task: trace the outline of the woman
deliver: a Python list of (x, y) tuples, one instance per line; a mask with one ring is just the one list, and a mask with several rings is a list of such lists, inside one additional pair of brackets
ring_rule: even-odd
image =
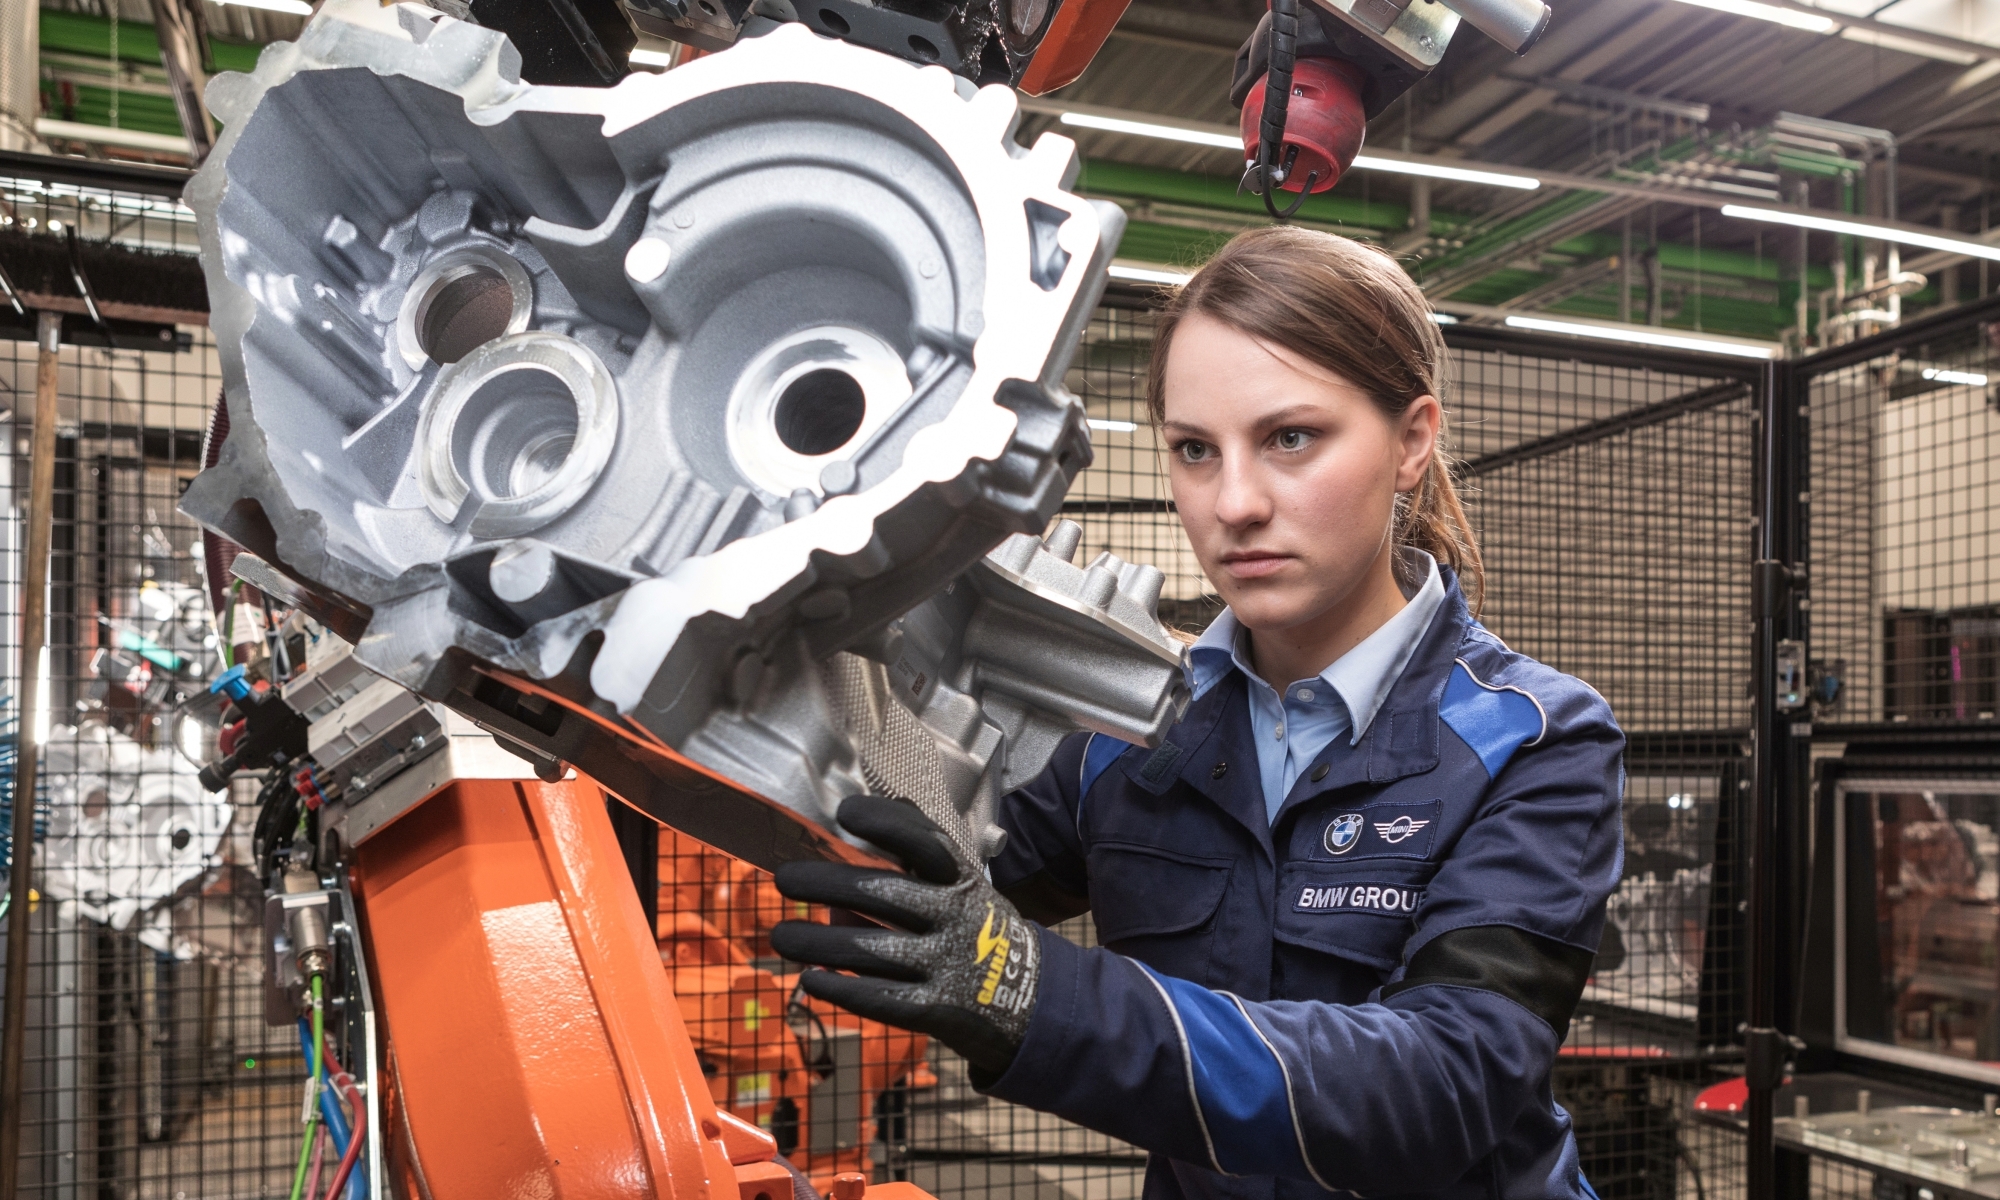
[[(1067, 740), (1042, 777), (1003, 802), (1007, 842), (986, 879), (907, 803), (870, 797), (845, 803), (842, 824), (901, 858), (909, 875), (815, 862), (779, 871), (780, 891), (870, 914), (910, 932), (784, 923), (771, 939), (785, 956), (858, 973), (808, 972), (805, 989), (867, 1016), (930, 1033), (962, 1053), (989, 1094), (1056, 1114), (1151, 1150), (1146, 1197), (1303, 1197), (1319, 1193), (1531, 1198), (1588, 1196), (1567, 1116), (1551, 1097), (1550, 1074), (1603, 930), (1605, 900), (1620, 876), (1621, 735), (1605, 702), (1585, 684), (1514, 652), (1475, 622), (1482, 564), (1441, 451), (1443, 344), (1420, 292), (1386, 255), (1334, 235), (1275, 227), (1238, 236), (1190, 282), (1159, 318), (1148, 400), (1166, 443), (1175, 505), (1202, 568), (1229, 607), (1189, 650), (1192, 704), (1156, 750), (1085, 734)], [(1085, 950), (1037, 928), (1089, 909), (1105, 949)]]

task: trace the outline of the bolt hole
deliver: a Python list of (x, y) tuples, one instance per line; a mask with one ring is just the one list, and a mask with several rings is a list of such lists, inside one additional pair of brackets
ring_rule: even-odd
[(926, 62), (937, 62), (940, 56), (938, 49), (932, 42), (920, 36), (912, 35), (908, 39), (908, 44), (912, 52)]
[(819, 19), (823, 27), (829, 32), (838, 37), (846, 37), (850, 33), (851, 28), (847, 20), (830, 8), (822, 8), (819, 12)]
[(192, 835), (190, 830), (183, 828), (176, 828), (171, 837), (171, 843), (174, 851), (185, 850), (192, 840)]
[(851, 375), (837, 369), (821, 368), (802, 375), (787, 386), (778, 401), (774, 415), (776, 431), (781, 442), (795, 453), (807, 456), (825, 455), (844, 446), (860, 427), (866, 412), (866, 398), (859, 384)]
[(717, 10), (714, 5), (707, 0), (698, 0), (699, 6), (703, 12), (711, 16), (717, 15)]
[(426, 355), (440, 364), (456, 363), (479, 346), (506, 334), (515, 299), (507, 281), (496, 269), (474, 264), (461, 273), (439, 280), (423, 303), (417, 338)]
[(454, 425), (451, 444), (460, 472), (475, 494), (489, 500), (508, 500), (532, 494), (559, 471), (570, 454), (578, 429), (577, 401), (563, 381), (546, 370), (526, 365), (499, 372), (480, 386), (467, 400)]

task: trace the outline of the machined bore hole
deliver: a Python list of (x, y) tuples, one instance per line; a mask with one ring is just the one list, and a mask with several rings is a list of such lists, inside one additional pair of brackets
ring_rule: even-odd
[(567, 460), (578, 431), (577, 401), (565, 383), (551, 372), (525, 364), (496, 374), (476, 388), (458, 415), (452, 434), (452, 453), (461, 474), (474, 494), (488, 500), (508, 500), (530, 495), (556, 474)]
[(827, 454), (845, 445), (861, 426), (866, 412), (866, 395), (853, 376), (834, 368), (820, 368), (801, 375), (787, 386), (778, 401), (774, 414), (777, 436), (786, 447), (799, 455), (814, 456)]
[(506, 334), (514, 306), (513, 291), (505, 278), (494, 268), (475, 264), (435, 284), (423, 307), (417, 339), (430, 359), (442, 364), (456, 363), (479, 346)]
[(846, 37), (851, 31), (849, 22), (837, 12), (829, 8), (821, 8), (818, 13), (820, 22), (826, 30), (838, 37)]
[(926, 62), (936, 62), (939, 58), (939, 51), (933, 43), (921, 36), (911, 35), (908, 39), (908, 44), (913, 53)]

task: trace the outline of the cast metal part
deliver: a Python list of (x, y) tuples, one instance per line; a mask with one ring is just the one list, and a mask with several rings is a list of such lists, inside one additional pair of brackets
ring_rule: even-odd
[(1038, 772), (1060, 733), (1081, 727), (1156, 742), (1184, 704), (1179, 648), (1154, 617), (1159, 573), (1110, 560), (1074, 567), (1074, 531), (1034, 538), (1045, 526), (1091, 453), (1080, 404), (1060, 385), (1123, 224), (1117, 208), (1074, 197), (1075, 147), (1056, 134), (1015, 145), (1016, 98), (787, 25), (680, 68), (599, 90), (524, 86), (505, 38), (424, 7), (331, 0), (296, 41), (267, 48), (254, 75), (222, 75), (210, 91), (226, 131), (187, 195), (198, 214), (233, 432), (182, 506), (357, 636), (356, 661), (556, 762), (572, 762), (655, 816), (755, 863), (860, 852), (827, 832), (840, 798), (888, 786), (927, 806), (969, 847), (996, 848), (989, 807), (999, 788)]
[(43, 889), (54, 898), (75, 902), (81, 913), (116, 929), (132, 931), (152, 949), (186, 958), (193, 952), (190, 944), (174, 941), (167, 905), (214, 866), (233, 811), (224, 797), (207, 794), (169, 749), (149, 749), (123, 734), (100, 725), (53, 728), (42, 751), (49, 815), (48, 836), (38, 871)]

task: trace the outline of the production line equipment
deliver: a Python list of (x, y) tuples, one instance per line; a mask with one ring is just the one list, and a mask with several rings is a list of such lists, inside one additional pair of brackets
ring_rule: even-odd
[[(1125, 221), (1119, 208), (1075, 195), (1076, 148), (1055, 133), (1018, 145), (1016, 94), (943, 55), (929, 67), (870, 48), (863, 5), (826, 7), (819, 28), (742, 11), (728, 51), (601, 87), (523, 81), (547, 48), (429, 6), (329, 0), (294, 42), (267, 46), (254, 74), (218, 76), (207, 96), (225, 131), (185, 194), (197, 215), (226, 397), (182, 509), (210, 530), (211, 561), (324, 635), (215, 681), (225, 739), (204, 783), (261, 779), (254, 851), (266, 891), (267, 1019), (298, 1025), (317, 1120), (341, 1153), (323, 1194), (444, 1197), (518, 1193), (784, 1200), (777, 1099), (738, 1118), (715, 1100), (675, 992), (711, 954), (704, 932), (647, 927), (603, 795), (757, 868), (810, 857), (876, 861), (832, 822), (839, 801), (866, 792), (914, 801), (971, 855), (998, 853), (997, 798), (1036, 776), (1073, 730), (1154, 746), (1186, 704), (1180, 646), (1156, 617), (1163, 574), (1105, 553), (1079, 563), (1080, 527), (1051, 519), (1092, 453), (1082, 406), (1062, 385)], [(1037, 8), (1044, 33), (1103, 6), (1060, 0)], [(1030, 80), (1044, 37), (999, 82)], [(302, 1142), (294, 1200), (310, 1175)]]
[(1100, 288), (1121, 214), (1067, 192), (1075, 153), (1062, 137), (1014, 146), (1015, 99), (790, 26), (669, 73), (599, 90), (522, 85), (502, 35), (425, 8), (334, 0), (293, 44), (268, 48), (255, 76), (222, 76), (209, 92), (227, 131), (187, 194), (200, 219), (230, 430), (184, 498), (184, 509), (240, 547), (235, 576), (327, 629), (319, 654), (218, 680), (228, 741), (207, 782), (260, 774), (256, 851), (268, 892), (268, 1018), (298, 1022), (320, 1110), (368, 1191), (437, 1197), (543, 1190), (605, 1195), (785, 1194), (775, 1136), (716, 1104), (604, 808), (603, 790), (714, 848), (764, 868), (799, 857), (869, 858), (831, 828), (837, 802), (865, 791), (911, 798), (975, 853), (998, 849), (993, 801), (1040, 770), (1060, 737), (1080, 727), (1155, 743), (1184, 703), (1179, 647), (1154, 616), (1162, 574), (1106, 555), (1078, 563), (1076, 525), (1040, 536), (1091, 451), (1080, 404), (1060, 383)]

